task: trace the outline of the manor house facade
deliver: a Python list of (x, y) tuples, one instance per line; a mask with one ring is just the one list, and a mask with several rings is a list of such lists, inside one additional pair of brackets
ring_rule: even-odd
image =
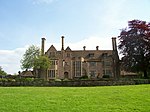
[(86, 50), (86, 46), (83, 47), (83, 50), (70, 50), (72, 49), (68, 46), (67, 48), (64, 48), (64, 36), (62, 36), (61, 39), (62, 41), (61, 50), (57, 50), (52, 44), (50, 47), (46, 52), (44, 51), (45, 41), (47, 39), (43, 38), (42, 39), (42, 45), (41, 49), (42, 55), (47, 55), (49, 58), (51, 62), (51, 66), (50, 67), (45, 73), (46, 74), (42, 74), (41, 78), (43, 78), (47, 80), (54, 79), (66, 79), (64, 78), (71, 79), (76, 79), (86, 76), (89, 78), (95, 79), (98, 78), (102, 78), (105, 76), (112, 78), (118, 78), (120, 74), (119, 63), (119, 58), (117, 50), (116, 40), (117, 39), (113, 37), (112, 40), (112, 44), (113, 50), (99, 50), (99, 45), (98, 47), (97, 45), (95, 50)]

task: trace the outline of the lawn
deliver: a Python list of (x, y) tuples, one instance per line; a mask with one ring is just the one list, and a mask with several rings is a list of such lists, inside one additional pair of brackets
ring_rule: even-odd
[(150, 85), (131, 85), (129, 86), (113, 86), (91, 87), (0, 87), (0, 112), (150, 112)]

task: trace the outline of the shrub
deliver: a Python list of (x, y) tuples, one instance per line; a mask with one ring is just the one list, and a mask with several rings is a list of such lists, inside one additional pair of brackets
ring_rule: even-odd
[(88, 76), (86, 75), (82, 75), (84, 76), (80, 77), (80, 79), (88, 79)]
[(110, 78), (110, 76), (108, 75), (103, 75), (103, 78)]
[(0, 82), (7, 82), (9, 80), (5, 78), (0, 78)]
[(25, 81), (31, 82), (34, 81), (34, 78), (25, 78)]
[(15, 82), (17, 80), (9, 78), (8, 80), (7, 78), (8, 82)]
[(63, 81), (60, 79), (55, 79), (55, 81)]

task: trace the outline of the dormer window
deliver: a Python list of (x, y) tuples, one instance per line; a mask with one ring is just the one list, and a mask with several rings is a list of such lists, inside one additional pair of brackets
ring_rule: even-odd
[(103, 53), (102, 56), (103, 58), (107, 58), (108, 57), (108, 53)]
[(56, 54), (56, 52), (50, 52), (49, 55), (50, 57), (54, 57)]
[(90, 53), (89, 56), (90, 58), (94, 57), (94, 53)]

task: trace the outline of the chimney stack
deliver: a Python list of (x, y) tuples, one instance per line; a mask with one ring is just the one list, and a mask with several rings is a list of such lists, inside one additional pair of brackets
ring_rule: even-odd
[(83, 50), (85, 51), (86, 46), (83, 46)]
[(62, 50), (64, 50), (64, 36), (60, 37), (62, 38)]
[(117, 50), (116, 37), (112, 37), (112, 46), (114, 51)]
[(44, 53), (45, 41), (47, 39), (43, 38), (42, 39), (41, 51), (41, 54), (43, 57)]
[(99, 50), (99, 46), (96, 46), (96, 50)]

